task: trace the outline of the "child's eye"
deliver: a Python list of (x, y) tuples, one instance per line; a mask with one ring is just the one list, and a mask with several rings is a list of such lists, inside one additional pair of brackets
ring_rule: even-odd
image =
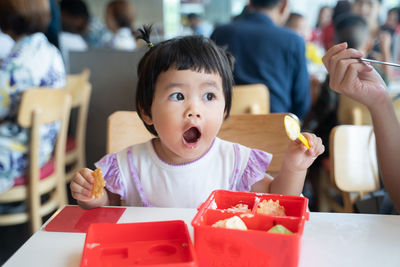
[(206, 93), (203, 97), (204, 100), (210, 101), (214, 99), (215, 97), (214, 93)]
[(180, 101), (184, 100), (184, 97), (182, 93), (176, 92), (178, 93), (174, 93), (169, 96), (169, 100), (170, 99), (174, 101)]

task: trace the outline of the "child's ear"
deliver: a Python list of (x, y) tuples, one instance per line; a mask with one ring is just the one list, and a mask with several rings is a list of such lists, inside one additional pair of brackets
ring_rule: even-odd
[(143, 108), (142, 110), (140, 107), (138, 112), (140, 113), (140, 116), (144, 122), (148, 125), (152, 125), (153, 123), (151, 116), (149, 115), (145, 112), (144, 112)]

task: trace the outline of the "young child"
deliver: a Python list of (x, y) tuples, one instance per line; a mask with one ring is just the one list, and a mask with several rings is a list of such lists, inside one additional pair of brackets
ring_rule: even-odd
[(140, 32), (150, 48), (138, 64), (138, 81), (136, 101), (137, 110), (147, 129), (157, 137), (145, 143), (134, 145), (114, 154), (107, 155), (95, 164), (102, 172), (106, 181), (105, 193), (98, 199), (89, 198), (94, 180), (89, 169), (82, 169), (75, 176), (71, 184), (72, 195), (83, 208), (91, 208), (107, 205), (117, 205), (124, 199), (127, 206), (148, 206), (197, 208), (213, 190), (220, 189), (243, 191), (268, 192), (282, 194), (297, 195), (301, 193), (307, 169), (318, 155), (324, 151), (321, 139), (312, 134), (304, 133), (311, 145), (310, 150), (295, 140), (290, 144), (280, 174), (274, 179), (265, 173), (272, 158), (271, 154), (225, 141), (216, 137), (225, 118), (229, 116), (231, 103), (233, 79), (232, 75), (233, 59), (209, 39), (201, 36), (187, 36), (164, 41), (153, 46), (148, 37), (151, 30), (146, 28)]

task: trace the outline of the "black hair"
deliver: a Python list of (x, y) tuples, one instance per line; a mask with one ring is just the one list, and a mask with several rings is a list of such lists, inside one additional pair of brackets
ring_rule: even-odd
[(38, 32), (46, 32), (50, 21), (50, 8), (48, 0), (10, 0), (8, 1), (0, 1), (0, 28), (3, 32), (8, 33), (12, 33), (18, 36), (26, 34), (30, 34)]
[(264, 8), (269, 9), (274, 8), (277, 4), (281, 2), (283, 0), (250, 0), (250, 3), (251, 7), (258, 8)]
[(78, 0), (62, 0), (60, 3), (60, 10), (65, 13), (71, 15), (69, 16), (78, 17), (82, 17), (89, 18), (89, 12), (87, 6), (84, 1)]
[(107, 9), (110, 12), (119, 28), (128, 27), (126, 28), (131, 28), (135, 16), (133, 6), (126, 0), (113, 0), (108, 4)]
[(291, 12), (289, 16), (286, 21), (285, 26), (291, 28), (292, 28), (297, 25), (298, 19), (301, 19), (305, 17), (302, 14), (294, 12)]
[[(218, 46), (211, 40), (201, 35), (178, 37), (161, 42), (153, 46), (149, 39), (150, 35), (151, 27), (145, 26), (137, 31), (140, 33), (138, 37), (146, 42), (150, 48), (139, 62), (138, 67), (138, 79), (136, 95), (136, 109), (143, 122), (143, 115), (151, 116), (151, 108), (155, 91), (155, 86), (158, 76), (172, 67), (178, 70), (191, 70), (199, 72), (203, 71), (207, 73), (217, 73), (221, 76), (224, 96), (225, 100), (225, 120), (229, 116), (232, 98), (233, 78), (233, 68), (234, 60), (232, 55)], [(151, 134), (158, 135), (153, 125), (144, 124)]]
[(194, 13), (189, 13), (187, 16), (187, 18), (190, 20), (199, 19), (202, 17), (198, 14)]
[(339, 0), (336, 4), (333, 10), (332, 19), (333, 23), (334, 23), (336, 19), (340, 16), (344, 14), (350, 13), (352, 9), (352, 5), (349, 1), (345, 0)]
[(353, 48), (358, 49), (364, 44), (369, 35), (368, 27), (368, 23), (362, 16), (351, 13), (347, 13), (349, 14), (344, 14), (338, 17), (335, 21), (335, 42), (338, 43), (347, 42), (349, 48)]

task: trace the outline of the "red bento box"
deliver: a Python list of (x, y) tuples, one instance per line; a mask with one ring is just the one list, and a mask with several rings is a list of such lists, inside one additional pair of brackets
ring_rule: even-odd
[[(198, 212), (192, 221), (194, 232), (195, 251), (198, 258), (199, 266), (204, 267), (218, 266), (241, 267), (284, 267), (294, 267), (298, 265), (301, 238), (305, 222), (310, 217), (307, 208), (308, 198), (296, 196), (254, 193), (219, 190), (212, 192), (208, 198), (200, 207)], [(279, 216), (265, 215), (256, 213), (258, 205), (263, 199), (277, 201), (285, 208), (286, 216)], [(211, 227), (215, 222), (235, 216), (239, 216), (247, 226), (248, 231)], [(276, 224), (282, 224), (294, 234), (269, 233), (268, 230)], [(234, 212), (225, 210), (241, 203), (248, 205), (252, 213)]]
[(136, 266), (157, 267), (193, 267), (198, 266), (193, 247), (186, 224), (182, 221), (176, 221), (145, 222), (141, 223), (125, 223), (117, 224), (105, 223), (91, 224), (86, 236), (83, 253), (80, 267), (123, 266)]

